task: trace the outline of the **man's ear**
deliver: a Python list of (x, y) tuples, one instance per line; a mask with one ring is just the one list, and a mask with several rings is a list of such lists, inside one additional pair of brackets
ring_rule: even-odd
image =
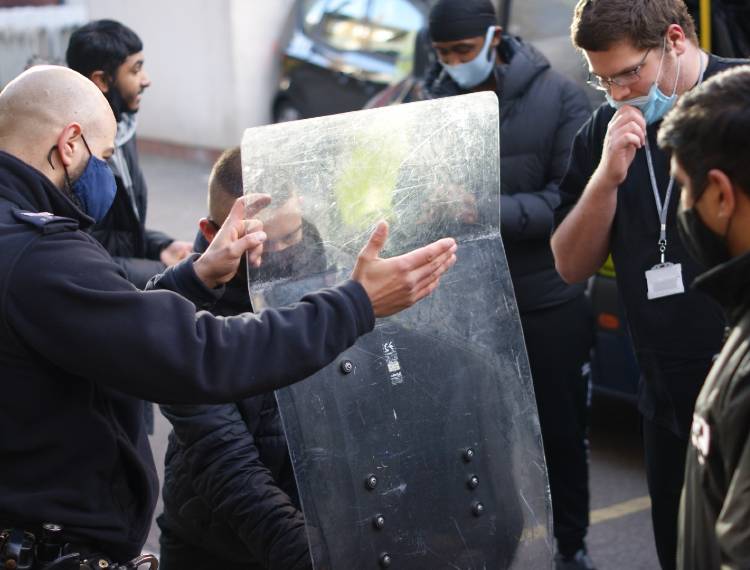
[(686, 52), (688, 41), (682, 28), (677, 24), (671, 24), (668, 28), (666, 33), (668, 46), (667, 52), (673, 49), (678, 56)]
[(210, 222), (207, 218), (201, 218), (199, 222), (199, 227), (200, 231), (209, 244), (212, 242), (216, 235), (217, 230), (214, 224)]
[(92, 73), (89, 78), (104, 94), (108, 93), (109, 89), (109, 82), (106, 73), (102, 70), (97, 70)]
[(70, 167), (73, 163), (73, 157), (75, 150), (75, 146), (80, 139), (81, 135), (81, 125), (75, 122), (65, 127), (57, 139), (57, 145), (58, 155), (64, 167)]
[(729, 220), (735, 212), (737, 198), (735, 194), (736, 190), (731, 180), (722, 170), (717, 169), (713, 169), (708, 172), (707, 179), (708, 187), (715, 187), (713, 202), (712, 206), (715, 210), (716, 218)]

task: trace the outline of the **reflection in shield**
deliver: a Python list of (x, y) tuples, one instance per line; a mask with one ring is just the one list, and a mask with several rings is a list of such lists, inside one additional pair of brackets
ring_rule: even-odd
[(546, 472), (533, 390), (512, 286), (499, 231), (499, 135), (497, 98), (491, 92), (249, 129), (242, 142), (244, 192), (269, 192), (285, 185), (294, 185), (301, 217), (319, 245), (309, 256), (295, 259), (292, 271), (250, 289), (254, 307), (285, 305), (322, 286), (347, 278), (361, 248), (378, 219), (388, 219), (391, 232), (385, 256), (396, 255), (446, 235), (459, 241), (458, 261), (432, 296), (401, 314), (378, 321), (376, 328), (326, 368), (305, 381), (277, 393), (305, 517), (315, 569), (342, 570), (391, 567), (409, 569), (545, 568), (551, 566), (550, 511)]

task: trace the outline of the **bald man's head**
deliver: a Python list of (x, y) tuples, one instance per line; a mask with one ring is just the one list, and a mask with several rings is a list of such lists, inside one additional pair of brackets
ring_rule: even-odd
[(105, 160), (112, 154), (116, 125), (110, 106), (101, 92), (92, 82), (75, 71), (59, 66), (36, 66), (28, 70), (9, 83), (0, 94), (0, 149), (13, 155), (47, 175), (58, 187), (62, 187), (65, 169), (73, 180), (83, 169), (88, 161), (89, 153), (80, 135), (84, 135), (92, 154)]

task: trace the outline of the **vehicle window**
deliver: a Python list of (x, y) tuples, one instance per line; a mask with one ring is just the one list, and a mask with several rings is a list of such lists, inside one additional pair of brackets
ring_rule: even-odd
[[(424, 24), (424, 18), (420, 11), (411, 3), (406, 0), (371, 0), (369, 13), (370, 33), (370, 51), (380, 54), (387, 57), (396, 63), (400, 71), (402, 66), (411, 64), (413, 60), (415, 40), (418, 31)], [(407, 67), (405, 73), (410, 72)]]
[(320, 39), (334, 48), (344, 51), (363, 51), (367, 49), (370, 33), (369, 27), (367, 23), (367, 14), (368, 0), (308, 0), (305, 4), (304, 22), (303, 26), (306, 33)]

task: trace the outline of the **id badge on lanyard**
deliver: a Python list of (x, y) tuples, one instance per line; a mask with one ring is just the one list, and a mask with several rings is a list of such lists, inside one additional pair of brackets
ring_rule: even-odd
[(658, 244), (658, 248), (660, 256), (660, 262), (645, 272), (645, 276), (647, 284), (647, 299), (652, 300), (684, 293), (684, 287), (681, 264), (677, 263), (666, 262), (667, 237), (666, 233), (668, 210), (675, 180), (671, 176), (667, 189), (664, 204), (662, 204), (656, 181), (648, 138), (647, 136), (645, 149), (650, 177), (660, 224), (660, 234)]

